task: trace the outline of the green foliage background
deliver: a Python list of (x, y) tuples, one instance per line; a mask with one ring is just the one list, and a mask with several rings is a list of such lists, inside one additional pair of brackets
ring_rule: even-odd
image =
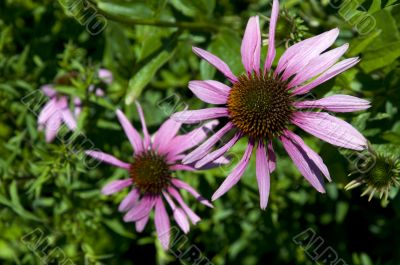
[[(74, 70), (81, 75), (71, 87), (58, 88), (67, 94), (80, 96), (84, 101), (83, 114), (79, 122), (80, 130), (99, 148), (127, 161), (131, 153), (130, 146), (117, 121), (114, 112), (117, 107), (122, 108), (139, 129), (139, 122), (132, 100), (139, 99), (143, 106), (148, 124), (152, 132), (174, 111), (186, 104), (193, 110), (205, 106), (186, 89), (189, 80), (214, 78), (224, 81), (206, 62), (201, 62), (191, 51), (192, 45), (203, 47), (223, 58), (236, 74), (242, 72), (240, 53), (241, 39), (248, 17), (260, 14), (263, 32), (267, 33), (271, 0), (230, 1), (226, 0), (94, 0), (90, 1), (97, 15), (106, 17), (107, 24), (104, 31), (94, 36), (87, 31), (87, 22), (91, 14), (80, 8), (67, 10), (71, 3), (84, 5), (81, 1), (63, 0), (1, 0), (0, 7), (0, 264), (41, 264), (52, 249), (59, 248), (76, 264), (190, 264), (186, 258), (176, 259), (171, 252), (163, 252), (156, 238), (153, 224), (149, 223), (144, 233), (137, 235), (133, 225), (124, 223), (116, 208), (124, 194), (107, 197), (100, 194), (101, 187), (110, 180), (125, 177), (125, 172), (106, 165), (101, 165), (93, 169), (86, 168), (77, 152), (81, 140), (76, 139), (72, 147), (59, 141), (46, 145), (43, 133), (37, 132), (36, 115), (20, 100), (44, 84), (52, 82), (55, 76)], [(310, 145), (321, 154), (333, 177), (333, 182), (327, 185), (327, 195), (319, 194), (304, 180), (281, 147), (277, 147), (278, 168), (271, 178), (271, 194), (267, 211), (260, 211), (254, 161), (239, 184), (215, 203), (215, 209), (205, 209), (188, 196), (187, 200), (203, 219), (199, 225), (191, 228), (185, 250), (193, 244), (214, 264), (314, 264), (302, 247), (293, 242), (293, 237), (311, 227), (325, 242), (320, 251), (331, 246), (347, 264), (364, 265), (400, 265), (400, 199), (396, 188), (392, 190), (388, 204), (375, 199), (370, 202), (360, 196), (362, 189), (345, 191), (344, 186), (351, 180), (352, 164), (340, 150), (305, 134), (301, 134)], [(363, 61), (359, 65), (313, 91), (317, 97), (339, 92), (358, 96), (372, 101), (372, 108), (366, 112), (340, 116), (359, 128), (377, 150), (386, 155), (400, 156), (400, 116), (398, 110), (400, 99), (400, 1), (386, 0), (371, 0), (345, 1), (347, 8), (337, 8), (344, 2), (323, 0), (281, 0), (281, 14), (277, 33), (278, 55), (284, 51), (285, 46), (338, 26), (342, 30), (336, 46), (349, 41), (351, 49), (345, 56), (361, 56)], [(178, 174), (195, 187), (209, 199), (229, 170), (228, 166), (208, 171)], [(91, 76), (101, 66), (111, 70), (116, 80), (106, 90), (106, 98), (96, 98), (85, 93), (88, 84), (98, 82)], [(44, 248), (34, 251), (20, 239), (37, 229), (44, 232)], [(364, 17), (372, 17), (377, 24), (370, 27), (360, 24)], [(234, 158), (244, 152), (245, 144), (239, 143), (232, 154)], [(48, 264), (62, 264), (55, 260)]]

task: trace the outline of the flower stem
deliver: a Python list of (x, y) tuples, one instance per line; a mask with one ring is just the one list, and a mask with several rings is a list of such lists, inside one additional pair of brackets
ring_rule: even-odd
[(87, 0), (91, 5), (95, 6), (98, 13), (102, 15), (106, 18), (116, 22), (123, 23), (123, 24), (135, 26), (136, 25), (144, 25), (160, 27), (176, 28), (183, 29), (195, 30), (215, 32), (219, 31), (219, 27), (212, 24), (201, 22), (172, 22), (159, 20), (145, 19), (137, 19), (124, 17), (109, 13), (99, 8), (94, 0)]

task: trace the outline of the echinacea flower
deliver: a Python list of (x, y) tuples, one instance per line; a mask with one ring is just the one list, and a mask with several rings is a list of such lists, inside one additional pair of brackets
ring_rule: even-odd
[(126, 213), (123, 219), (127, 222), (135, 222), (137, 232), (142, 232), (148, 221), (151, 210), (155, 209), (154, 221), (158, 237), (164, 249), (168, 249), (170, 238), (170, 223), (167, 211), (164, 205), (166, 201), (171, 209), (174, 219), (185, 234), (189, 231), (189, 218), (193, 225), (200, 221), (200, 217), (193, 212), (180, 195), (180, 190), (185, 190), (195, 197), (199, 202), (207, 206), (212, 207), (209, 201), (205, 200), (197, 191), (188, 184), (174, 177), (174, 171), (193, 171), (193, 167), (181, 164), (181, 160), (184, 156), (184, 152), (194, 147), (206, 138), (206, 134), (219, 122), (212, 120), (203, 126), (183, 135), (177, 135), (182, 124), (171, 119), (163, 123), (153, 137), (149, 136), (141, 106), (136, 102), (143, 130), (143, 139), (121, 111), (117, 110), (116, 114), (134, 151), (132, 163), (123, 162), (111, 155), (102, 152), (91, 150), (85, 153), (96, 159), (129, 171), (129, 178), (110, 182), (102, 190), (102, 194), (109, 195), (131, 186), (131, 190), (119, 205), (119, 211)]
[[(55, 138), (63, 122), (64, 122), (71, 131), (75, 131), (77, 126), (77, 120), (79, 117), (81, 110), (81, 101), (79, 97), (74, 97), (73, 102), (74, 110), (73, 114), (69, 106), (69, 96), (58, 93), (54, 88), (55, 85), (71, 85), (71, 79), (77, 77), (77, 72), (72, 72), (61, 76), (55, 80), (55, 84), (47, 84), (41, 87), (42, 92), (49, 98), (49, 100), (39, 114), (38, 121), (38, 130), (45, 130), (46, 142), (52, 142)], [(109, 85), (112, 81), (112, 73), (105, 69), (99, 69), (98, 74), (99, 79)], [(98, 96), (103, 96), (104, 92), (101, 88), (97, 88), (93, 85), (89, 85), (88, 92), (94, 92)]]
[[(237, 76), (233, 74), (228, 65), (218, 57), (204, 50), (194, 47), (193, 52), (217, 69), (231, 82), (231, 87), (216, 81), (193, 81), (189, 83), (189, 88), (198, 98), (207, 103), (222, 105), (218, 107), (175, 113), (171, 118), (184, 123), (195, 123), (209, 119), (222, 118), (229, 119), (225, 125), (184, 159), (184, 163), (195, 163), (199, 167), (225, 154), (241, 138), (248, 137), (248, 146), (241, 160), (214, 194), (212, 200), (217, 199), (238, 183), (248, 165), (253, 149), (256, 149), (256, 174), (260, 196), (260, 208), (265, 209), (267, 205), (270, 187), (270, 174), (274, 171), (276, 162), (272, 141), (278, 138), (303, 176), (318, 191), (324, 194), (323, 175), (330, 181), (330, 176), (327, 168), (318, 154), (305, 144), (303, 140), (291, 130), (295, 126), (318, 138), (337, 146), (357, 150), (364, 150), (368, 142), (359, 132), (348, 123), (325, 112), (315, 112), (311, 109), (317, 109), (334, 112), (352, 112), (366, 109), (371, 105), (368, 101), (347, 95), (335, 95), (317, 100), (300, 100), (303, 96), (314, 88), (357, 64), (360, 59), (354, 58), (338, 61), (348, 48), (348, 44), (332, 50), (326, 51), (337, 39), (340, 30), (335, 29), (297, 43), (286, 50), (279, 60), (276, 69), (272, 68), (276, 53), (275, 46), (275, 32), (279, 10), (279, 2), (274, 0), (270, 22), (268, 51), (264, 66), (260, 66), (261, 36), (258, 16), (251, 17), (248, 22), (241, 46), (241, 56), (246, 73)], [(211, 150), (223, 136), (234, 135), (216, 151)]]

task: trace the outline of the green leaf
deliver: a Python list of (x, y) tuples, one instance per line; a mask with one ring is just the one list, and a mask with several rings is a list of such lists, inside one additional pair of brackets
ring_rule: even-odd
[(131, 18), (151, 18), (154, 14), (153, 12), (146, 4), (142, 3), (128, 2), (122, 3), (118, 3), (102, 1), (98, 3), (98, 7), (102, 10), (114, 15), (119, 15)]
[(171, 59), (175, 51), (175, 48), (173, 51), (165, 50), (161, 51), (156, 57), (151, 60), (134, 75), (129, 81), (129, 83), (125, 101), (126, 104), (129, 105), (137, 98), (139, 97), (143, 90), (150, 82), (153, 78), (157, 71), (166, 63)]
[(373, 71), (389, 65), (393, 63), (396, 59), (400, 57), (400, 41), (397, 42), (389, 43), (383, 46), (378, 49), (368, 52), (363, 59), (360, 65), (363, 70), (367, 73), (369, 73)]

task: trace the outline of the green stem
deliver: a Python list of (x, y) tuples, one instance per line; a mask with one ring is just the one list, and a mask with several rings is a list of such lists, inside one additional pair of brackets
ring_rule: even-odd
[(216, 32), (220, 29), (216, 26), (211, 24), (200, 22), (173, 22), (157, 20), (147, 19), (137, 19), (129, 18), (112, 14), (100, 9), (97, 5), (95, 1), (91, 0), (86, 0), (91, 4), (96, 7), (98, 13), (104, 16), (105, 18), (128, 25), (134, 26), (137, 25), (144, 25), (160, 27), (176, 28), (194, 30), (207, 31)]

